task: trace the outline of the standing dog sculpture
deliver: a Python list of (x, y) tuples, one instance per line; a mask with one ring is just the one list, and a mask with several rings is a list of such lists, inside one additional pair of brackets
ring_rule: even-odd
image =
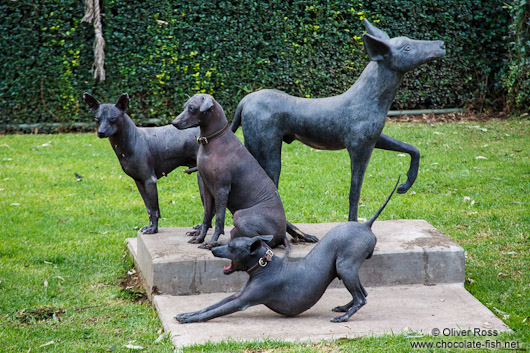
[(419, 164), (419, 152), (415, 147), (381, 134), (383, 129), (388, 111), (404, 74), (422, 64), (441, 57), (446, 53), (443, 41), (422, 41), (401, 37), (390, 39), (388, 35), (365, 20), (368, 33), (363, 35), (363, 40), (371, 62), (367, 66), (353, 86), (341, 95), (318, 99), (310, 99), (294, 97), (278, 90), (263, 90), (246, 95), (238, 105), (231, 128), (234, 132), (241, 124), (243, 129), (245, 145), (278, 187), (281, 165), (281, 155), (282, 141), (290, 143), (295, 140), (317, 149), (330, 150), (347, 149), (350, 157), (351, 167), (351, 183), (349, 199), (349, 221), (357, 221), (358, 205), (364, 175), (374, 147), (389, 150), (409, 153), (411, 157), (411, 164), (407, 175), (409, 179), (398, 188), (398, 193), (404, 193), (410, 188), (416, 178)]
[(200, 126), (200, 136), (196, 139), (200, 146), (197, 157), (198, 170), (204, 187), (202, 196), (204, 207), (204, 215), (203, 222), (189, 243), (202, 243), (211, 224), (212, 218), (216, 214), (215, 230), (210, 242), (203, 244), (200, 248), (209, 248), (220, 245), (217, 241), (220, 235), (224, 234), (224, 228), (226, 208), (233, 214), (234, 227), (231, 231), (231, 238), (265, 235), (274, 236), (266, 242), (273, 248), (281, 244), (288, 244), (285, 234), (286, 224), (284, 209), (277, 188), (257, 162), (230, 129), (223, 109), (209, 94), (196, 94), (188, 100), (182, 113), (173, 121), (173, 125), (179, 129), (185, 129)]
[(160, 216), (157, 187), (157, 180), (180, 166), (195, 167), (198, 148), (194, 136), (198, 134), (198, 129), (193, 129), (186, 131), (178, 131), (171, 125), (149, 128), (137, 128), (132, 120), (126, 113), (130, 99), (126, 93), (121, 95), (116, 104), (100, 104), (98, 100), (89, 94), (84, 92), (83, 98), (95, 115), (95, 119), (98, 125), (97, 134), (99, 138), (108, 138), (111, 145), (114, 150), (124, 172), (134, 180), (141, 195), (149, 216), (149, 224), (141, 229), (142, 233), (150, 234), (158, 232), (158, 220)]
[(251, 306), (263, 304), (277, 313), (288, 316), (295, 316), (307, 310), (317, 303), (333, 279), (340, 278), (352, 296), (352, 301), (344, 305), (333, 308), (335, 312), (345, 313), (332, 319), (333, 323), (346, 321), (365, 304), (367, 294), (359, 279), (358, 272), (364, 260), (371, 257), (376, 243), (376, 238), (371, 230), (371, 226), (386, 206), (398, 184), (397, 183), (384, 203), (366, 223), (349, 222), (343, 223), (331, 229), (305, 257), (299, 261), (287, 262), (287, 253), (283, 259), (276, 258), (271, 250), (261, 240), (267, 241), (270, 237), (241, 238), (233, 239), (227, 245), (212, 249), (214, 256), (231, 260), (230, 265), (223, 270), (226, 275), (237, 271), (247, 271), (250, 277), (244, 287), (238, 292), (211, 306), (195, 312), (179, 314), (175, 317), (180, 323), (202, 322), (221, 316), (244, 310)]

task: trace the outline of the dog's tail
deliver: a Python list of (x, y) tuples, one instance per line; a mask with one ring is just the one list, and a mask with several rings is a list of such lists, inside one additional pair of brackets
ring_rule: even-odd
[(366, 224), (371, 228), (373, 224), (378, 217), (382, 212), (390, 200), (396, 189), (398, 185), (400, 180), (400, 175), (392, 191), (385, 201), (371, 218), (366, 222), (364, 223)]
[(241, 113), (244, 106), (247, 98), (249, 96), (245, 96), (239, 103), (233, 118), (231, 126), (231, 130), (235, 133), (241, 124), (242, 113), (241, 115)]

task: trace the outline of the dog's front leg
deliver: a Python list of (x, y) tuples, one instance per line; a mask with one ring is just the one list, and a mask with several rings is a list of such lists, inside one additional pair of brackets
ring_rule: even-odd
[(184, 313), (178, 314), (175, 318), (180, 322), (190, 317), (199, 315), (204, 313), (215, 309), (223, 305), (240, 297), (245, 290), (246, 286), (247, 288), (247, 283), (241, 290), (234, 294), (229, 296), (218, 302), (212, 305), (197, 311), (193, 312)]
[(216, 216), (215, 225), (215, 229), (210, 242), (205, 243), (199, 247), (205, 249), (210, 249), (217, 246), (222, 245), (222, 243), (218, 242), (219, 236), (224, 234), (224, 227), (226, 210), (230, 191), (230, 187), (222, 185), (218, 187), (215, 197), (215, 210)]
[(146, 180), (135, 180), (138, 189), (141, 195), (145, 205), (149, 218), (149, 225), (145, 226), (141, 229), (142, 233), (147, 234), (153, 234), (158, 232), (158, 220), (160, 217), (160, 213), (159, 209), (157, 187), (156, 183), (157, 181), (156, 177), (152, 176), (152, 177)]
[(351, 180), (349, 200), (349, 214), (348, 221), (357, 221), (360, 196), (365, 172), (367, 168), (375, 143), (375, 140), (372, 145), (368, 145), (368, 142), (360, 141), (362, 142), (353, 142), (352, 140), (347, 148), (350, 156), (351, 170)]
[[(213, 217), (213, 210), (214, 200), (211, 194), (207, 190), (204, 184), (204, 182), (198, 171), (197, 174), (197, 180), (199, 191), (200, 196), (203, 207), (204, 213), (208, 212), (208, 217), (203, 216), (203, 223), (193, 226), (192, 230), (186, 233), (187, 236), (191, 236), (197, 239), (202, 243), (203, 242), (209, 228), (211, 228), (211, 221)], [(189, 241), (192, 242), (193, 239)], [(199, 241), (194, 242), (199, 243)]]
[(403, 183), (398, 187), (397, 192), (401, 194), (407, 192), (411, 187), (414, 183), (417, 177), (420, 161), (420, 154), (419, 150), (415, 147), (411, 145), (392, 138), (382, 133), (376, 143), (375, 148), (392, 151), (407, 153), (410, 155), (411, 159), (409, 169), (407, 173), (407, 181)]
[(217, 317), (227, 315), (238, 311), (242, 311), (251, 306), (256, 304), (244, 299), (243, 294), (234, 299), (225, 302), (221, 304), (220, 302), (213, 306), (212, 310), (207, 310), (201, 311), (196, 314), (188, 315), (177, 315), (176, 319), (181, 323), (204, 322)]
[(213, 196), (204, 185), (201, 178), (198, 178), (201, 197), (203, 203), (203, 207), (204, 211), (202, 224), (200, 225), (196, 231), (187, 233), (188, 235), (192, 235), (194, 237), (188, 242), (194, 244), (198, 244), (203, 243), (206, 236), (209, 228), (211, 228), (211, 224), (215, 211), (214, 209), (215, 201)]

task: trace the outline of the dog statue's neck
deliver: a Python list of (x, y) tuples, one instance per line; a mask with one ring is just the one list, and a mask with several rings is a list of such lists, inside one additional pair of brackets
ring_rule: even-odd
[(138, 129), (130, 117), (124, 112), (122, 119), (119, 123), (119, 127), (116, 133), (109, 137), (109, 141), (117, 156), (120, 159), (124, 157), (133, 153), (135, 149), (134, 147), (138, 130)]
[(214, 104), (209, 115), (207, 119), (207, 123), (200, 125), (201, 136), (210, 136), (215, 134), (225, 128), (228, 122), (224, 113), (222, 109), (218, 104)]
[[(396, 95), (398, 89), (403, 77), (403, 73), (398, 72), (387, 67), (384, 63), (380, 63), (372, 60), (363, 71), (357, 80), (343, 95), (353, 102), (357, 102), (362, 101), (364, 106), (370, 106), (384, 110), (384, 114), (386, 114)], [(373, 102), (374, 104), (368, 103)]]

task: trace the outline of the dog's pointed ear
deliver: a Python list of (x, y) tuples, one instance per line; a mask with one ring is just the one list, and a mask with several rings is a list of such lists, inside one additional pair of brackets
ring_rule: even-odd
[(263, 236), (258, 236), (254, 237), (252, 242), (250, 245), (250, 252), (251, 254), (255, 254), (261, 247), (262, 246), (262, 242), (270, 242), (273, 238), (273, 236), (271, 235), (265, 235)]
[(127, 93), (123, 93), (120, 97), (115, 105), (117, 108), (125, 112), (126, 111), (127, 111), (129, 104), (129, 97)]
[(99, 108), (100, 104), (100, 102), (95, 98), (88, 93), (86, 92), (84, 93), (83, 94), (83, 98), (91, 110), (93, 112), (94, 112)]
[(200, 112), (204, 112), (208, 110), (212, 107), (214, 103), (213, 102), (213, 97), (209, 96), (206, 96), (200, 107)]
[(372, 24), (366, 19), (364, 19), (364, 24), (366, 29), (368, 33), (380, 39), (386, 40), (390, 39), (390, 38), (387, 33), (386, 33)]
[(257, 237), (259, 238), (263, 241), (268, 243), (269, 242), (273, 239), (273, 235), (262, 235)]
[(391, 54), (391, 50), (389, 46), (386, 41), (378, 38), (370, 34), (363, 34), (362, 38), (367, 52), (369, 57), (371, 61), (382, 61)]

